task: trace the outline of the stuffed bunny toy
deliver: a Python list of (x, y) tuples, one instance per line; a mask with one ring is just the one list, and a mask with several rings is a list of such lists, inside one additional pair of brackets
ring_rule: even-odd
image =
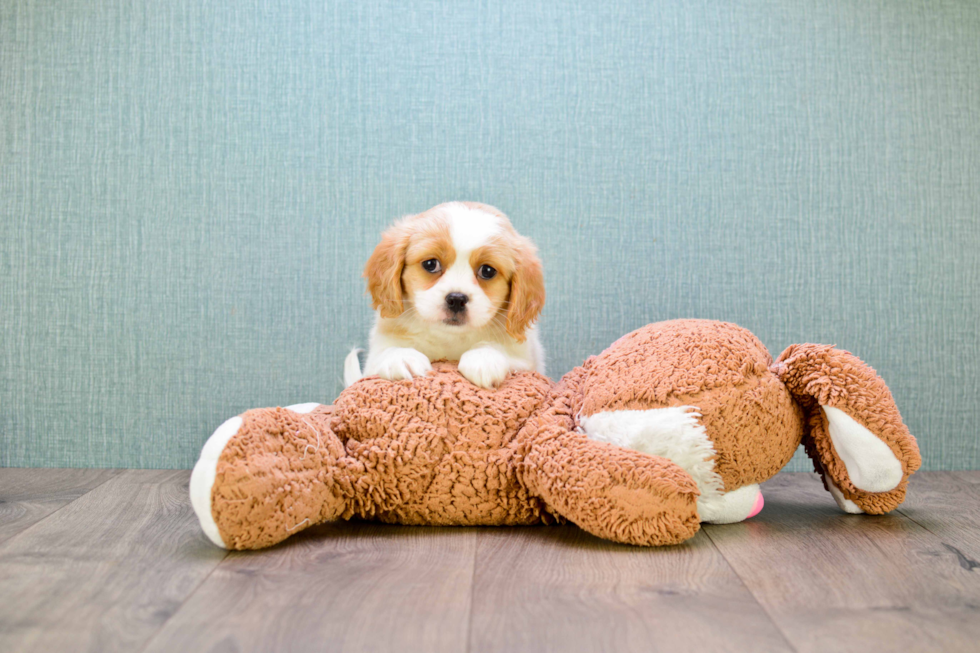
[(429, 375), (395, 382), (368, 376), (345, 389), (333, 405), (310, 404), (251, 410), (222, 424), (207, 441), (190, 479), (191, 500), (205, 532), (218, 547), (249, 550), (271, 546), (306, 528), (327, 521), (356, 518), (415, 525), (527, 525), (570, 521), (596, 536), (623, 543), (648, 546), (677, 544), (695, 535), (701, 522), (734, 523), (756, 514), (764, 505), (759, 484), (782, 470), (802, 443), (837, 504), (846, 512), (880, 514), (894, 509), (904, 499), (908, 478), (921, 464), (916, 442), (904, 424), (886, 385), (870, 367), (848, 352), (822, 345), (792, 345), (774, 362), (759, 339), (734, 324), (703, 320), (676, 320), (648, 325), (627, 335), (554, 382), (534, 372), (513, 372), (497, 389), (480, 389), (463, 378), (452, 363), (436, 363)]

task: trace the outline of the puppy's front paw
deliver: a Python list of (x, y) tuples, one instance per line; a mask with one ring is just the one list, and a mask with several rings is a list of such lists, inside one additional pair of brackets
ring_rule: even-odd
[(412, 348), (390, 348), (382, 354), (377, 366), (376, 374), (380, 377), (387, 380), (398, 380), (409, 379), (416, 376), (423, 376), (432, 370), (430, 362), (424, 354)]
[(468, 380), (479, 387), (491, 388), (500, 384), (511, 370), (507, 357), (495, 349), (488, 347), (480, 347), (466, 352), (462, 355), (458, 364), (458, 371)]

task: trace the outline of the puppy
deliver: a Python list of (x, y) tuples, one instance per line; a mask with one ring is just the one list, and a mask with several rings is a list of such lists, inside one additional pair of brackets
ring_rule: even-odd
[[(386, 230), (363, 271), (376, 313), (364, 374), (395, 380), (425, 375), (431, 368), (430, 362), (442, 359), (457, 361), (460, 374), (479, 387), (495, 387), (513, 370), (535, 370), (544, 374), (544, 355), (534, 325), (546, 298), (542, 270), (533, 242), (517, 233), (503, 213), (489, 205), (467, 202), (452, 202), (439, 205), (417, 215), (405, 217)], [(345, 360), (345, 382), (348, 386), (363, 377), (355, 348)]]

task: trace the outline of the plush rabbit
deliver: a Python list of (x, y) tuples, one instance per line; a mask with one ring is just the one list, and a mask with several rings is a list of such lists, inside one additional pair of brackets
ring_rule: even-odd
[(534, 372), (514, 372), (496, 389), (485, 390), (466, 381), (451, 363), (437, 363), (428, 376), (392, 382), (369, 376), (345, 390), (333, 405), (309, 404), (249, 411), (224, 423), (207, 441), (191, 477), (191, 499), (206, 534), (216, 545), (237, 550), (268, 547), (307, 527), (330, 520), (357, 518), (416, 525), (528, 525), (568, 520), (598, 537), (636, 545), (673, 545), (694, 536), (701, 522), (728, 523), (744, 520), (762, 509), (761, 483), (784, 467), (802, 441), (837, 504), (847, 512), (880, 514), (894, 509), (904, 498), (908, 478), (921, 464), (916, 442), (903, 423), (888, 388), (873, 370), (850, 353), (820, 345), (792, 345), (774, 363), (763, 344), (749, 332), (732, 324), (701, 320), (680, 320), (650, 324), (626, 336), (555, 383)]

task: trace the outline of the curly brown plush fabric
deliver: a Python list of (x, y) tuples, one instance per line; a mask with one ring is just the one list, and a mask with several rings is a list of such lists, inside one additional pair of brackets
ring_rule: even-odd
[(582, 393), (583, 368), (577, 368), (564, 377), (551, 395), (546, 410), (534, 417), (521, 433), (523, 459), (522, 470), (525, 484), (557, 512), (593, 534), (619, 542), (654, 545), (675, 544), (693, 536), (700, 524), (695, 505), (699, 492), (695, 483), (682, 469), (668, 460), (594, 441), (575, 429), (575, 418)]
[(540, 501), (531, 497), (518, 476), (518, 433), (551, 392), (551, 381), (536, 373), (513, 374), (496, 390), (485, 390), (463, 380), (452, 364), (438, 363), (429, 377), (401, 382), (389, 382), (373, 377), (353, 385), (335, 404), (338, 421), (335, 432), (345, 446), (355, 489), (345, 517), (353, 516), (393, 523), (447, 525), (512, 525), (542, 522), (543, 507)]
[(649, 325), (622, 338), (589, 363), (582, 414), (589, 415), (602, 411), (630, 409), (646, 410), (671, 406), (692, 406), (697, 408), (716, 451), (716, 470), (722, 478), (726, 491), (768, 479), (785, 466), (793, 456), (803, 434), (802, 412), (786, 388), (769, 369), (772, 359), (763, 344), (749, 331), (730, 323), (696, 320), (676, 320)]
[[(608, 411), (649, 411), (678, 406), (694, 408), (713, 451), (710, 460), (728, 492), (765, 480), (782, 468), (802, 441), (822, 474), (866, 513), (892, 510), (904, 496), (907, 478), (919, 467), (918, 450), (882, 380), (867, 366), (849, 353), (818, 345), (793, 345), (774, 363), (759, 339), (737, 325), (701, 320), (680, 320), (649, 325), (626, 336), (555, 383), (533, 372), (515, 372), (496, 390), (485, 390), (468, 383), (451, 363), (437, 363), (429, 376), (396, 382), (367, 377), (344, 391), (333, 406), (319, 406), (307, 413), (281, 408), (248, 410), (213, 460), (203, 455), (191, 478), (192, 492), (204, 492), (204, 501), (194, 502), (203, 526), (217, 543), (233, 549), (265, 548), (323, 520), (358, 518), (405, 524), (468, 525), (527, 525), (569, 520), (601, 538), (638, 545), (675, 544), (691, 537), (699, 529), (698, 484), (676, 461), (589, 439), (579, 420)], [(869, 493), (854, 487), (831, 441), (821, 405), (841, 409), (887, 445), (902, 464), (903, 479), (889, 492)]]
[[(904, 424), (887, 385), (872, 369), (851, 353), (823, 345), (804, 344), (790, 346), (782, 353), (772, 369), (805, 410), (809, 434), (803, 442), (817, 472), (825, 477), (829, 476), (845, 496), (869, 514), (881, 514), (894, 510), (905, 498), (908, 477), (920, 468), (921, 459), (916, 442)], [(902, 465), (904, 479), (891, 491), (880, 493), (864, 492), (853, 485), (828, 433), (827, 419), (821, 405), (841, 409), (887, 444)]]

